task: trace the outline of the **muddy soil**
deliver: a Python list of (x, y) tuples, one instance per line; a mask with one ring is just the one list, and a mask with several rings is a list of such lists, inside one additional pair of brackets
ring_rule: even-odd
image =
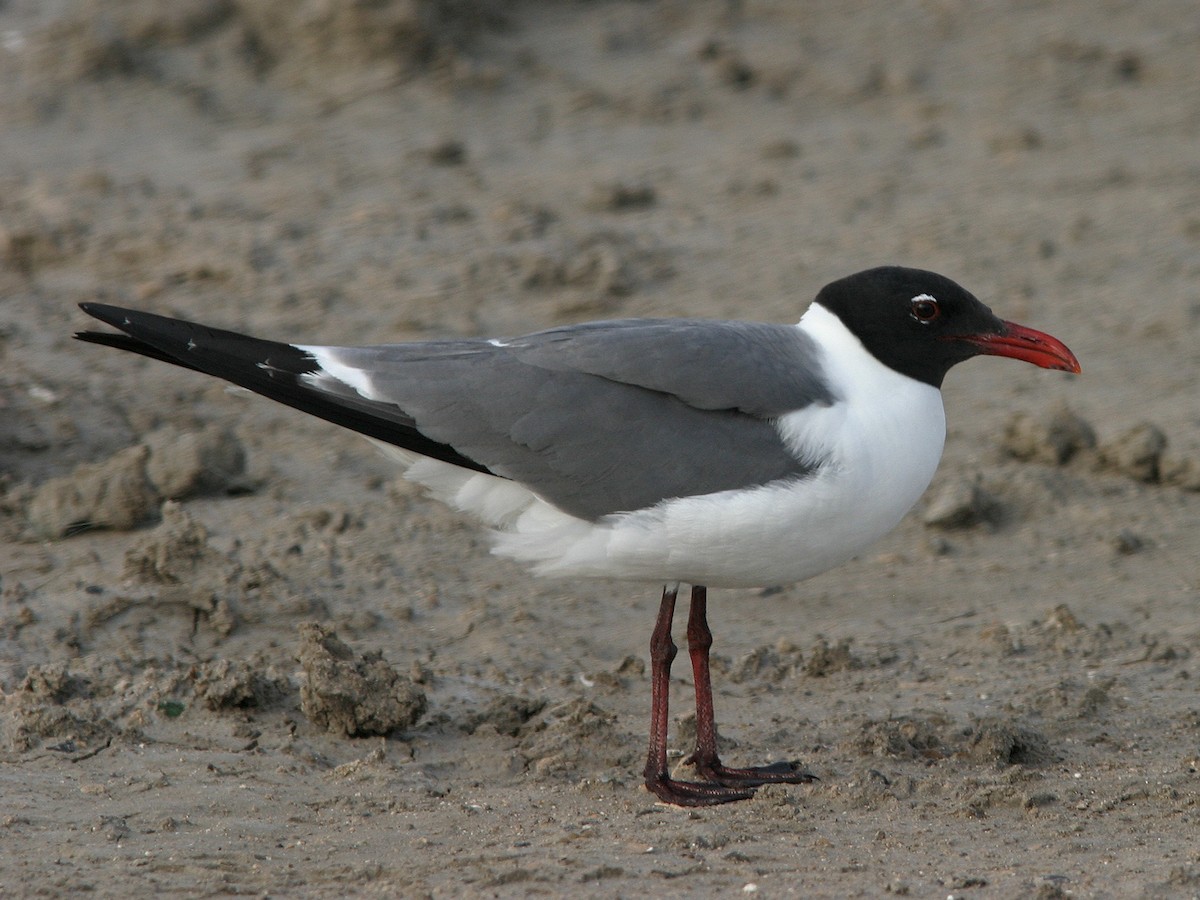
[[(5, 896), (661, 896), (1168, 897), (1200, 895), (1200, 88), (1200, 21), (1193, 2), (853, 3), (414, 0), (356, 4), (186, 0), (8, 0), (0, 11), (0, 887)], [(762, 790), (749, 802), (694, 812), (660, 805), (639, 785), (650, 695), (645, 660), (658, 590), (620, 584), (540, 582), (489, 554), (484, 533), (405, 483), (361, 438), (188, 372), (71, 340), (89, 322), (75, 304), (101, 299), (278, 338), (347, 344), (508, 333), (609, 316), (690, 315), (793, 322), (825, 281), (888, 261), (937, 269), (964, 283), (1002, 315), (1061, 336), (1083, 361), (1081, 378), (988, 358), (954, 369), (945, 388), (950, 437), (935, 485), (903, 525), (862, 558), (796, 587), (712, 594), (718, 714), (731, 763), (798, 758), (820, 781)], [(673, 694), (675, 758), (687, 751), (690, 674), (680, 665)]]

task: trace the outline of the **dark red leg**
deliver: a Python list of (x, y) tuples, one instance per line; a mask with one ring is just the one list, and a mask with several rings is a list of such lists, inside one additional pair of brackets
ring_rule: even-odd
[[(678, 586), (669, 586), (664, 589), (660, 609), (651, 640), (652, 711), (648, 757), (644, 773), (646, 787), (663, 801), (682, 806), (707, 806), (750, 798), (755, 791), (751, 788), (738, 788), (715, 784), (703, 784), (677, 781), (670, 778), (667, 763), (667, 742), (670, 668), (677, 651), (671, 635), (671, 629)], [(711, 698), (708, 707), (711, 728)], [(704, 668), (707, 674), (707, 657)]]
[(802, 783), (815, 780), (815, 776), (799, 769), (792, 762), (781, 762), (762, 767), (742, 768), (730, 768), (723, 765), (718, 756), (709, 659), (712, 637), (706, 618), (706, 587), (694, 586), (692, 590), (687, 631), (688, 647), (693, 670), (696, 699), (697, 747), (690, 759), (701, 777), (721, 785), (738, 788), (750, 788), (769, 783)]

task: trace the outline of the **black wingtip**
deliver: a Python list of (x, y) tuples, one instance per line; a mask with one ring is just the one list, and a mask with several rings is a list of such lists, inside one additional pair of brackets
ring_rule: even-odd
[(152, 345), (123, 333), (81, 331), (73, 334), (73, 338), (84, 342), (127, 351), (194, 371), (205, 372), (199, 367), (191, 364), (186, 360), (158, 349)]
[(371, 437), (469, 469), (491, 473), (485, 466), (460, 454), (454, 448), (431, 439), (418, 431), (409, 415), (397, 406), (353, 396), (330, 396), (306, 383), (305, 376), (318, 370), (312, 355), (295, 345), (268, 341), (187, 321), (100, 303), (80, 303), (83, 312), (120, 330), (116, 332), (79, 331), (73, 336), (81, 341), (124, 350), (223, 379), (300, 410)]
[(128, 335), (116, 334), (109, 332), (83, 331), (78, 331), (73, 333), (72, 337), (77, 340), (92, 343), (104, 345), (111, 345), (111, 339), (124, 339), (128, 340)]
[(84, 302), (79, 304), (81, 310), (96, 319), (119, 330), (115, 333), (84, 330), (76, 333), (75, 338), (85, 342), (121, 349), (226, 379), (254, 390), (253, 382), (259, 380), (255, 362), (261, 354), (283, 354), (292, 364), (292, 375), (311, 370), (295, 347), (206, 326), (185, 320), (98, 302)]
[(107, 304), (94, 302), (80, 302), (78, 307), (90, 316), (115, 327), (120, 327), (122, 323), (132, 311), (124, 308)]

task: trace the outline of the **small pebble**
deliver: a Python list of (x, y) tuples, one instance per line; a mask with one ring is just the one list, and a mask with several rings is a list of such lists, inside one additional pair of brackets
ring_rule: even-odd
[(654, 186), (641, 182), (616, 182), (597, 185), (593, 188), (588, 204), (590, 208), (601, 211), (618, 212), (649, 208), (655, 205), (657, 198)]
[(960, 479), (944, 486), (933, 499), (926, 510), (923, 519), (925, 526), (944, 529), (958, 529), (970, 527), (993, 518), (998, 503), (973, 480)]
[(1145, 548), (1145, 540), (1140, 536), (1134, 532), (1128, 529), (1121, 529), (1112, 542), (1114, 550), (1119, 554), (1124, 555), (1130, 555), (1138, 553)]

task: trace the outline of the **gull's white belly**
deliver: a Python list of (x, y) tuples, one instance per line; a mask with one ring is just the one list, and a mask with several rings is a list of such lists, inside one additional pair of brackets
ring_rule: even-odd
[(670, 501), (659, 511), (633, 515), (615, 526), (609, 545), (610, 559), (615, 568), (638, 568), (639, 557), (649, 556), (647, 569), (660, 565), (671, 573), (672, 579), (711, 586), (748, 587), (797, 582), (851, 559), (896, 526), (928, 486), (940, 458), (944, 437), (944, 421), (939, 393), (929, 389), (934, 396), (917, 417), (907, 417), (907, 425), (888, 432), (872, 429), (868, 438), (847, 422), (842, 424), (843, 445), (811, 478), (769, 485), (750, 491), (734, 492)]

